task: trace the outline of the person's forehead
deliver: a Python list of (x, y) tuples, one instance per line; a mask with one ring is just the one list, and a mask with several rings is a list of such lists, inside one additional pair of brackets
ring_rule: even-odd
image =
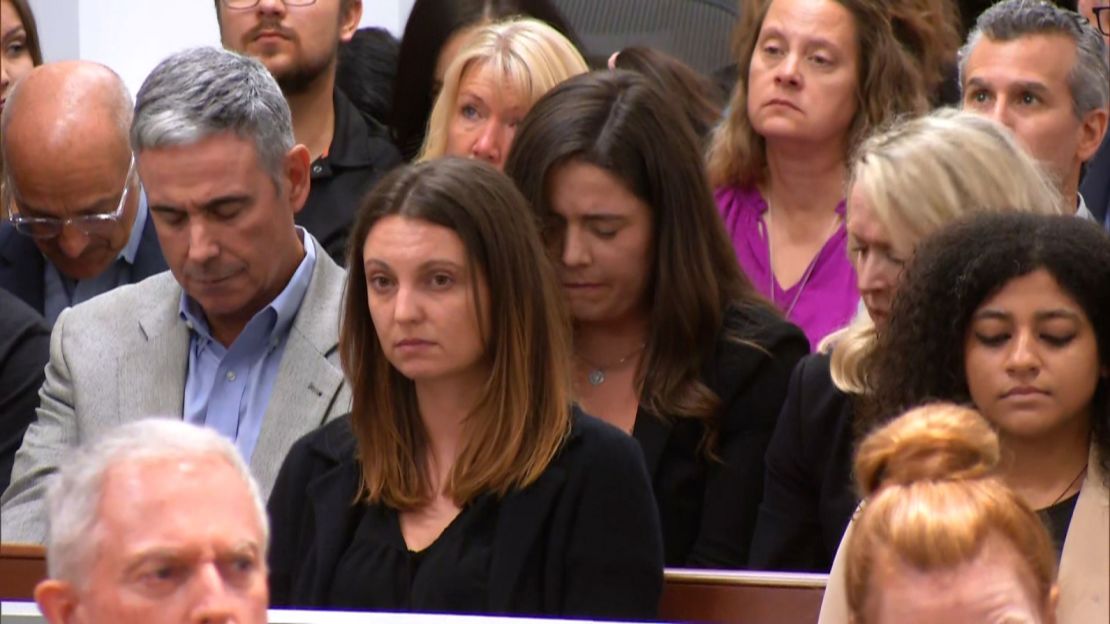
[(1074, 40), (1062, 33), (1047, 33), (1021, 36), (1007, 40), (994, 40), (986, 36), (982, 37), (970, 52), (965, 73), (965, 83), (975, 79), (1003, 82), (1040, 82), (1055, 88), (1066, 88), (1066, 80), (1075, 62), (1077, 49)]

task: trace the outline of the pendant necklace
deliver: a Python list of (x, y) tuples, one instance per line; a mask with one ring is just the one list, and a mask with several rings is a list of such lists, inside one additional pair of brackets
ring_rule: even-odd
[[(831, 231), (826, 236), (822, 245), (807, 267), (798, 284), (797, 290), (788, 308), (784, 310), (784, 316), (789, 319), (816, 267), (818, 257), (823, 249), (824, 245), (836, 232), (840, 223), (840, 217), (838, 213), (833, 220)], [(769, 288), (768, 294), (772, 304), (778, 306), (775, 297), (775, 290), (776, 280), (774, 272), (773, 251), (773, 246), (771, 242), (771, 232), (770, 228), (772, 217), (772, 207), (771, 200), (766, 198), (767, 210), (761, 224), (766, 236), (768, 256)]]
[(1060, 494), (1048, 507), (1054, 506), (1064, 499), (1065, 495), (1086, 475), (1088, 467), (1088, 463), (1085, 463), (1080, 471), (1076, 476), (1065, 488)]
[(603, 366), (596, 365), (580, 356), (577, 357), (590, 368), (586, 376), (587, 381), (593, 386), (600, 386), (606, 379), (605, 371), (619, 367), (629, 360), (629, 359), (638, 354), (645, 348), (646, 344), (642, 343), (634, 351), (621, 358), (615, 363)]

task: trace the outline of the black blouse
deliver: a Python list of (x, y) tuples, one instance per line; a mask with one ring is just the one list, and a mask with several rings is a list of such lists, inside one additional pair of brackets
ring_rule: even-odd
[(409, 551), (401, 531), (399, 514), (396, 510), (380, 504), (360, 505), (360, 518), (352, 540), (340, 557), (329, 593), (328, 603), (338, 608), (432, 612), (477, 613), (488, 612), (488, 584), (498, 505), (492, 496), (485, 494), (463, 509), (432, 544), (420, 551)]
[(1040, 516), (1053, 541), (1056, 550), (1057, 560), (1059, 562), (1064, 544), (1079, 495), (1077, 491), (1075, 495), (1046, 508), (1037, 511)]

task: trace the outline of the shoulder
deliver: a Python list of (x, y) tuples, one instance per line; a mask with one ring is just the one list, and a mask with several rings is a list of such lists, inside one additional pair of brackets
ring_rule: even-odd
[(764, 204), (764, 200), (758, 188), (732, 185), (714, 188), (714, 196), (718, 205), (726, 212), (753, 210), (759, 210)]
[(775, 312), (760, 305), (730, 306), (726, 312), (722, 329), (718, 336), (713, 358), (709, 364), (710, 379), (718, 379), (722, 383), (741, 384), (748, 378), (760, 372), (764, 366), (771, 365), (785, 369), (787, 376), (797, 361), (809, 352), (809, 343), (803, 332), (796, 326), (784, 319)]
[(0, 288), (0, 308), (3, 312), (0, 316), (0, 344), (19, 341), (23, 336), (40, 334), (49, 336), (49, 330), (40, 314), (16, 296), (5, 289)]
[(289, 452), (287, 461), (291, 461), (326, 466), (335, 465), (356, 457), (357, 445), (350, 422), (350, 415), (346, 414), (330, 421), (324, 425), (307, 433), (294, 443)]
[(92, 324), (105, 328), (118, 327), (153, 311), (161, 311), (169, 315), (176, 315), (179, 305), (181, 289), (173, 275), (168, 270), (149, 277), (137, 283), (120, 286), (69, 309), (63, 315), (69, 326)]
[(599, 463), (610, 465), (628, 462), (642, 461), (642, 454), (637, 443), (633, 437), (600, 419), (587, 414), (575, 405), (572, 412), (572, 424), (571, 431), (557, 461), (564, 464), (592, 464)]

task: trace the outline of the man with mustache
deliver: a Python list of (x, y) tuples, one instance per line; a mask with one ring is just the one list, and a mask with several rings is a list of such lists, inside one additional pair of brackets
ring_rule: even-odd
[(363, 116), (335, 84), (339, 45), (350, 40), (358, 26), (362, 12), (362, 0), (215, 0), (223, 47), (257, 58), (264, 64), (278, 82), (291, 110), (296, 141), (307, 147), (311, 160), (311, 188), (307, 202), (295, 221), (314, 235), (337, 262), (343, 265), (347, 238), (355, 210), (363, 194), (388, 170), (400, 162), (400, 155), (389, 140), (385, 128), (375, 120)]
[(214, 429), (233, 442), (267, 497), (288, 447), (303, 434), (349, 409), (350, 398), (338, 361), (338, 317), (345, 275), (310, 234), (293, 223), (309, 192), (309, 149), (295, 142), (287, 103), (269, 72), (258, 61), (221, 49), (199, 48), (172, 55), (157, 66), (139, 91), (130, 138), (156, 231), (170, 269), (138, 284), (124, 287), (63, 312), (55, 324), (37, 418), (25, 434), (0, 511), (0, 527), (5, 541), (42, 542), (46, 535), (43, 501), (46, 484), (74, 446), (119, 424), (152, 415), (175, 417)]

